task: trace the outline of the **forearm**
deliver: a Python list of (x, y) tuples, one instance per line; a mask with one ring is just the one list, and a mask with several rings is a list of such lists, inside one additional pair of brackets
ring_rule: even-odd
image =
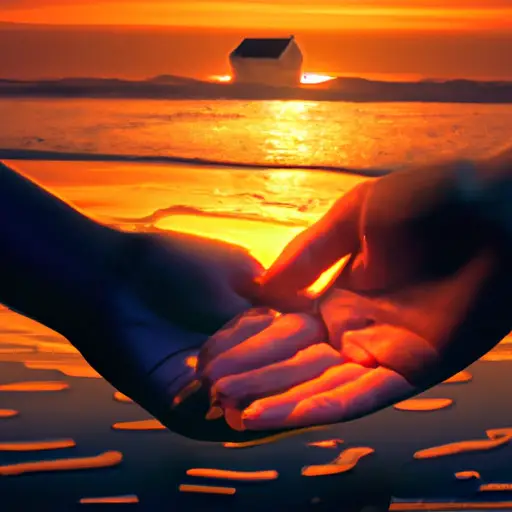
[(489, 229), (489, 233), (500, 238), (500, 243), (504, 245), (510, 250), (512, 246), (512, 149), (496, 156), (459, 165), (457, 176), (457, 187), (461, 197), (474, 210), (476, 215), (483, 221), (483, 225)]
[(79, 311), (84, 310), (84, 316), (94, 300), (101, 298), (102, 279), (107, 277), (109, 272), (103, 272), (113, 254), (120, 233), (94, 222), (37, 184), (0, 162), (0, 302), (24, 315), (28, 316), (67, 336), (69, 325), (75, 322)]

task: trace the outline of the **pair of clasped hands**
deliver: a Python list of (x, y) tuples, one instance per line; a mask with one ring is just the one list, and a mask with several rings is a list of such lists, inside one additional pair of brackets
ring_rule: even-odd
[[(502, 232), (481, 215), (477, 201), (464, 192), (465, 177), (441, 165), (424, 169), (410, 169), (360, 184), (338, 200), (324, 217), (293, 240), (269, 270), (258, 279), (253, 304), (263, 304), (239, 315), (217, 332), (203, 345), (198, 359), (197, 376), (209, 391), (213, 415), (224, 415), (226, 422), (235, 430), (266, 430), (294, 428), (348, 421), (371, 413), (420, 393), (463, 369), (496, 345), (512, 328), (508, 306), (511, 278), (506, 261)], [(333, 284), (315, 299), (303, 292), (342, 257), (348, 262)]]

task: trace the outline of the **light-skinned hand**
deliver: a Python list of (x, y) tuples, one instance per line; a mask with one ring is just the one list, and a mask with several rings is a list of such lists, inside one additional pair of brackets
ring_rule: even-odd
[[(260, 300), (272, 305), (287, 297), (296, 298), (326, 270), (341, 258), (352, 255), (348, 264), (334, 285), (317, 300), (309, 313), (276, 315), (271, 324), (247, 335), (242, 331), (257, 318), (246, 314), (206, 342), (201, 353), (199, 371), (211, 390), (213, 401), (225, 409), (226, 418), (233, 428), (254, 430), (290, 428), (347, 421), (374, 412), (419, 393), (461, 370), (483, 355), (512, 330), (509, 298), (512, 285), (506, 224), (494, 222), (497, 217), (482, 215), (482, 205), (492, 205), (498, 189), (494, 177), (498, 174), (506, 186), (512, 167), (509, 160), (497, 159), (465, 167), (451, 163), (408, 169), (359, 185), (339, 200), (322, 219), (291, 242), (261, 281)], [(476, 176), (484, 185), (480, 190), (467, 187)]]

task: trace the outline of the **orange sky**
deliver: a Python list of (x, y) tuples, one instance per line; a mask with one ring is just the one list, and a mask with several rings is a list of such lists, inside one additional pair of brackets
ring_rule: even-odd
[(353, 30), (457, 30), (502, 31), (512, 28), (512, 2), (507, 0), (255, 0), (56, 0), (1, 0), (0, 5), (0, 20), (6, 21), (53, 24), (146, 24), (229, 28), (233, 27), (294, 29)]
[[(27, 79), (69, 76), (106, 76), (140, 79), (162, 74), (177, 74), (199, 77), (229, 73), (227, 56), (243, 37), (296, 35), (305, 56), (305, 71), (332, 74), (350, 74), (360, 76), (403, 77), (505, 79), (512, 78), (512, 0), (180, 0), (0, 0), (0, 21), (40, 24), (40, 26), (0, 25), (0, 48), (9, 48), (8, 52), (0, 52), (0, 78), (20, 78)], [(153, 25), (147, 28), (109, 27), (104, 25)], [(78, 29), (75, 25), (103, 25)], [(155, 25), (165, 26), (156, 30)]]

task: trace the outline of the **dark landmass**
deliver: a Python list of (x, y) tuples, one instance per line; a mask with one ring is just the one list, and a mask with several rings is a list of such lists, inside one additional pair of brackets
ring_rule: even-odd
[(345, 101), (356, 102), (432, 102), (455, 103), (512, 103), (512, 82), (457, 80), (442, 81), (428, 80), (417, 82), (394, 82), (376, 81), (359, 78), (338, 78), (318, 85), (304, 85), (294, 88), (282, 88), (266, 86), (208, 82), (180, 76), (162, 75), (147, 80), (139, 81), (110, 78), (67, 78), (52, 80), (24, 81), (11, 79), (0, 79), (0, 97), (80, 98), (143, 99), (213, 99), (280, 100)]

